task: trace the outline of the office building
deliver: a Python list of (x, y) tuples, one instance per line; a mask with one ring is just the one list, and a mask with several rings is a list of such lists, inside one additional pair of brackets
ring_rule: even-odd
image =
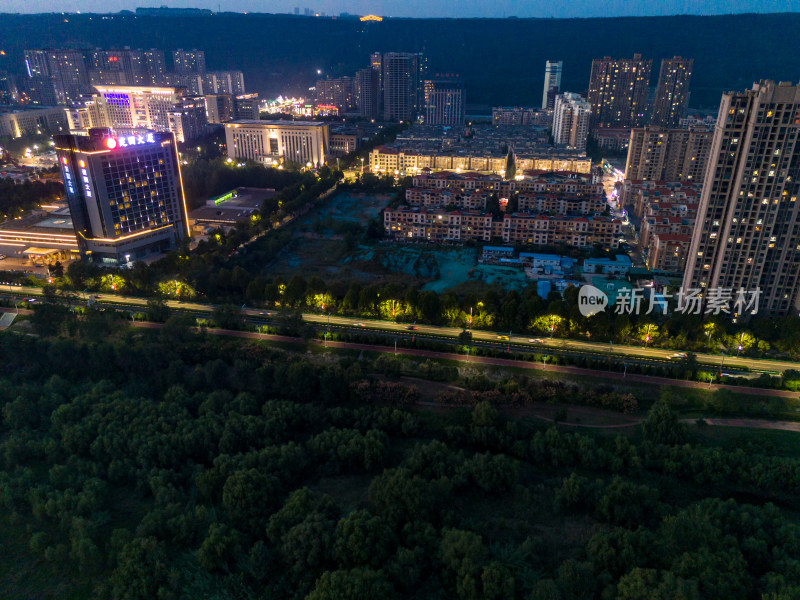
[(88, 135), (55, 135), (56, 149), (72, 220), (81, 255), (85, 260), (112, 266), (127, 265), (150, 254), (164, 252), (174, 248), (188, 235), (188, 219), (180, 173), (176, 139), (171, 132), (143, 132), (137, 135), (117, 136), (108, 129), (91, 129)]
[(567, 92), (556, 96), (553, 115), (553, 136), (555, 145), (564, 146), (578, 150), (585, 151), (591, 113), (591, 107), (585, 99), (578, 94)]
[(193, 49), (195, 50), (186, 51), (182, 49), (177, 49), (172, 52), (173, 65), (173, 69), (176, 74), (183, 75), (191, 75), (202, 74), (206, 72), (205, 55), (204, 51)]
[(258, 120), (260, 113), (259, 105), (260, 99), (258, 93), (236, 95), (233, 100), (234, 106), (234, 119), (240, 119)]
[(554, 99), (561, 89), (561, 81), (563, 61), (551, 61), (547, 60), (546, 64), (542, 102), (542, 109), (552, 109), (554, 106)]
[(207, 122), (213, 124), (225, 123), (235, 118), (234, 97), (225, 93), (224, 95), (208, 95), (204, 96), (205, 100), (205, 106)]
[(714, 132), (705, 127), (693, 127), (689, 129), (671, 129), (650, 126), (631, 130), (625, 173), (626, 179), (639, 180), (675, 181), (684, 180), (703, 183), (706, 167), (711, 148)]
[(169, 131), (173, 132), (178, 141), (190, 142), (201, 137), (206, 134), (208, 122), (207, 119), (205, 98), (201, 96), (197, 97), (188, 97), (184, 98), (173, 106), (168, 113)]
[(458, 126), (463, 126), (465, 119), (465, 90), (462, 82), (456, 78), (427, 80), (423, 84), (424, 93), (425, 125)]
[(651, 121), (651, 125), (677, 128), (687, 109), (689, 98), (689, 88), (693, 66), (693, 59), (685, 59), (679, 56), (668, 59), (662, 59)]
[(592, 117), (591, 128), (605, 128), (632, 127), (644, 125), (646, 114), (647, 98), (652, 61), (643, 59), (640, 54), (634, 54), (633, 59), (613, 59), (609, 57), (593, 60), (587, 99), (592, 109)]
[[(419, 112), (420, 100), (420, 76), (424, 68), (424, 60), (422, 55), (417, 53), (403, 53), (391, 52), (383, 54), (381, 58), (382, 70), (383, 108), (383, 118), (387, 121), (410, 121)], [(375, 64), (375, 59), (373, 54), (373, 64)]]
[(354, 90), (355, 100), (360, 116), (364, 118), (373, 120), (378, 118), (379, 112), (379, 78), (378, 71), (371, 67), (357, 71), (354, 81)]
[(172, 131), (180, 142), (189, 141), (204, 132), (205, 112), (205, 103), (202, 97), (197, 100), (187, 96), (185, 88), (176, 87), (116, 86), (96, 86), (97, 93), (93, 98), (93, 103), (87, 106), (91, 127), (111, 127), (119, 132), (133, 132), (139, 130)]
[(8, 136), (14, 138), (32, 135), (40, 135), (46, 133), (67, 133), (70, 128), (70, 122), (64, 107), (47, 107), (18, 110), (0, 113), (0, 136)]
[(316, 83), (316, 103), (324, 105), (335, 106), (340, 114), (354, 112), (357, 106), (356, 102), (353, 78), (344, 76), (339, 78), (319, 80)]
[(273, 166), (288, 161), (303, 166), (309, 163), (315, 166), (322, 166), (329, 155), (329, 125), (322, 122), (296, 121), (236, 120), (225, 125), (227, 149), (229, 157), (236, 160), (250, 160)]
[[(697, 222), (692, 239), (683, 282), (684, 289), (702, 289), (707, 303), (713, 298), (711, 291), (720, 289), (753, 292), (760, 290), (758, 313), (784, 315), (800, 309), (800, 204), (797, 200), (800, 193), (800, 118), (800, 86), (785, 82), (761, 81), (747, 91), (723, 93), (700, 203)], [(744, 311), (740, 305), (740, 313), (751, 314), (752, 308)]]

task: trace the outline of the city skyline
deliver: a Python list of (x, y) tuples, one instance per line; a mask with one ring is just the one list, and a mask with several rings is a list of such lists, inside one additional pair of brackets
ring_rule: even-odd
[[(418, 0), (388, 0), (378, 4), (364, 0), (316, 0), (304, 2), (288, 3), (277, 0), (229, 0), (224, 3), (226, 12), (292, 13), (297, 6), (301, 15), (306, 8), (316, 13), (324, 13), (329, 16), (337, 16), (343, 13), (362, 15), (369, 14), (402, 18), (567, 18), (688, 15), (712, 15), (758, 13), (798, 12), (798, 4), (789, 0), (713, 0), (706, 2), (698, 0), (673, 0), (666, 2), (639, 2), (635, 0), (618, 0), (600, 4), (586, 0), (577, 0), (571, 3), (558, 5), (542, 0), (523, 2), (508, 0), (487, 4), (478, 0), (467, 0), (459, 4), (458, 14), (453, 13), (452, 4), (439, 0), (428, 1)], [(136, 9), (123, 0), (65, 0), (54, 5), (44, 0), (11, 0), (6, 2), (4, 12), (33, 13), (64, 12), (104, 13)], [(197, 8), (218, 11), (222, 5), (218, 0), (166, 1), (151, 5), (175, 8)]]

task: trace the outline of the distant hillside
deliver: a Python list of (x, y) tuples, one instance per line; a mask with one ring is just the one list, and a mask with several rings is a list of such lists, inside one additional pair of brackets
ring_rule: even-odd
[(661, 57), (678, 55), (696, 58), (691, 101), (693, 107), (715, 107), (723, 90), (746, 88), (760, 78), (797, 81), (800, 77), (800, 13), (696, 17), (692, 16), (602, 19), (394, 19), (365, 24), (353, 19), (319, 19), (281, 15), (224, 13), (220, 15), (179, 18), (164, 17), (77, 15), (3, 15), (0, 19), (0, 43), (7, 54), (0, 57), (0, 68), (22, 74), (24, 48), (47, 46), (197, 48), (206, 50), (209, 69), (241, 68), (248, 88), (273, 97), (280, 93), (301, 93), (314, 83), (317, 67), (331, 75), (349, 74), (368, 65), (370, 51), (425, 51), (431, 72), (460, 72), (466, 83), (469, 104), (535, 104), (540, 102), (545, 59), (564, 60), (563, 88), (581, 93), (587, 88), (592, 57), (627, 57), (637, 52), (654, 59), (653, 86), (657, 77)]

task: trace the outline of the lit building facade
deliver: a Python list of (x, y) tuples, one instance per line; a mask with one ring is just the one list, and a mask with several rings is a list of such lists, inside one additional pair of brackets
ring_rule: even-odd
[(563, 61), (547, 61), (546, 62), (542, 102), (542, 109), (552, 109), (554, 105), (554, 99), (561, 89), (561, 81), (563, 66)]
[(125, 265), (151, 254), (164, 252), (174, 248), (189, 234), (187, 213), (180, 172), (176, 140), (172, 133), (150, 132), (128, 136), (117, 136), (107, 129), (92, 129), (88, 135), (55, 135), (56, 149), (72, 220), (82, 259), (112, 266)]
[(425, 125), (463, 126), (465, 118), (465, 92), (463, 84), (459, 79), (452, 78), (437, 80), (425, 80), (423, 87), (424, 91)]
[(685, 59), (679, 56), (668, 59), (662, 59), (651, 121), (651, 125), (670, 127), (678, 127), (685, 114), (689, 99), (689, 89), (693, 66), (693, 59)]
[(205, 55), (204, 51), (195, 49), (189, 50), (177, 49), (172, 52), (173, 66), (174, 72), (180, 75), (203, 74), (206, 70)]
[(316, 167), (324, 164), (329, 154), (329, 127), (327, 123), (302, 121), (280, 121), (238, 120), (226, 124), (225, 128), (228, 156), (235, 160), (251, 160), (268, 165), (279, 164), (285, 161), (291, 161), (300, 165), (310, 163)]
[(683, 180), (703, 183), (706, 167), (711, 149), (714, 132), (705, 127), (694, 127), (687, 129), (666, 128), (650, 126), (631, 130), (625, 173), (626, 179), (637, 180), (677, 181)]
[(585, 151), (591, 113), (591, 107), (581, 95), (567, 92), (556, 96), (553, 115), (553, 130), (554, 144)]
[(746, 91), (725, 93), (722, 97), (701, 197), (696, 226), (692, 238), (683, 283), (685, 289), (702, 289), (708, 298), (711, 289), (760, 291), (759, 313), (786, 314), (800, 309), (800, 204), (797, 200), (800, 193), (800, 85), (762, 81)]
[(593, 60), (587, 99), (592, 108), (592, 128), (609, 128), (642, 126), (645, 122), (648, 90), (653, 60), (642, 58), (640, 54), (634, 54), (633, 59), (613, 59), (609, 57)]
[[(203, 98), (197, 100), (187, 96), (185, 88), (175, 87), (121, 86), (96, 86), (97, 93), (93, 99), (93, 105), (87, 106), (90, 117), (91, 127), (111, 127), (119, 131), (151, 130), (174, 132), (180, 142), (192, 141), (196, 135), (204, 133), (205, 105)], [(181, 119), (176, 119), (176, 114), (186, 115), (186, 119), (191, 119), (191, 124), (181, 123)]]

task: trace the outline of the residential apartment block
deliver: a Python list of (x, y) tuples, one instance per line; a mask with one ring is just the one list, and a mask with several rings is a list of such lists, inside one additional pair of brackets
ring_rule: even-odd
[(631, 129), (625, 173), (626, 178), (636, 180), (661, 180), (678, 181), (683, 180), (703, 183), (706, 166), (710, 153), (714, 131), (704, 127), (692, 127), (688, 129), (649, 127)]
[(697, 219), (682, 287), (702, 289), (709, 299), (711, 289), (760, 291), (759, 312), (784, 315), (800, 309), (800, 205), (797, 201), (800, 189), (800, 86), (785, 82), (761, 81), (745, 92), (726, 92), (722, 97)]

